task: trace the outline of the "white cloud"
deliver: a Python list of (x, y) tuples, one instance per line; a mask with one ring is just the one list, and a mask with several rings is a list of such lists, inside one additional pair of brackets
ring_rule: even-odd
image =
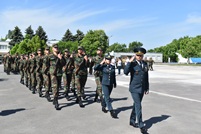
[(189, 14), (187, 17), (186, 22), (188, 23), (201, 24), (201, 16), (197, 14)]

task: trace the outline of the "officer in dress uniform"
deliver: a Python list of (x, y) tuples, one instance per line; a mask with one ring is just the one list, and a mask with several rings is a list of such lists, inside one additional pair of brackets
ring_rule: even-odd
[[(147, 63), (142, 60), (143, 58), (143, 56), (146, 52), (147, 51), (143, 48), (135, 48), (134, 51), (136, 55), (132, 57), (125, 67), (124, 72), (124, 74), (128, 75), (129, 72), (131, 75), (129, 89), (130, 92), (134, 102), (133, 105), (133, 107), (130, 118), (130, 125), (137, 128), (140, 128), (141, 132), (142, 133), (146, 133), (147, 131), (142, 121), (142, 108), (141, 104), (144, 94), (148, 94), (149, 92), (148, 68)], [(137, 119), (137, 124), (136, 121), (136, 117)]]
[(117, 118), (117, 116), (114, 110), (113, 109), (110, 99), (110, 97), (113, 87), (116, 88), (116, 79), (115, 70), (115, 66), (114, 66), (110, 64), (111, 62), (111, 58), (113, 58), (109, 55), (105, 57), (100, 64), (97, 64), (94, 68), (95, 71), (97, 71), (97, 70), (102, 72), (102, 82), (101, 80), (102, 86), (102, 90), (104, 94), (104, 98), (102, 104), (103, 104), (102, 107), (102, 111), (105, 113), (107, 113), (106, 106), (109, 112), (110, 110), (110, 113), (112, 117), (113, 118)]

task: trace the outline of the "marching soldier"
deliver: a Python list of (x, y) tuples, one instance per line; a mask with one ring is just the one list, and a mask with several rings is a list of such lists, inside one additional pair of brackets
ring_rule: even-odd
[(39, 97), (42, 97), (42, 86), (43, 82), (42, 71), (41, 72), (42, 68), (43, 61), (42, 58), (42, 53), (41, 49), (38, 49), (37, 54), (39, 54), (35, 57), (36, 63), (36, 73), (37, 87), (36, 87), (38, 91), (39, 95)]
[(24, 66), (24, 55), (22, 55), (20, 56), (19, 65), (19, 69), (21, 77), (20, 79), (20, 83), (23, 84), (24, 84), (24, 68), (23, 70)]
[(12, 58), (10, 54), (9, 55), (9, 51), (6, 56), (6, 62), (5, 60), (6, 66), (6, 71), (7, 75), (10, 75), (11, 67)]
[(45, 53), (44, 57), (43, 58), (42, 73), (43, 71), (43, 79), (45, 90), (45, 95), (46, 99), (50, 102), (51, 101), (50, 94), (49, 94), (51, 86), (50, 75), (49, 69), (50, 65), (50, 61), (49, 56), (50, 52), (50, 48), (47, 46), (45, 49), (44, 53)]
[[(148, 94), (149, 92), (149, 83), (148, 72), (148, 68), (147, 63), (142, 60), (144, 55), (146, 52), (146, 50), (145, 49), (140, 47), (141, 48), (135, 48), (134, 51), (136, 54), (135, 58), (134, 55), (130, 60), (126, 66), (124, 70), (124, 74), (128, 75), (128, 73), (132, 73), (130, 74), (131, 78), (130, 80), (129, 90), (133, 99), (133, 107), (130, 118), (130, 125), (137, 128), (141, 128), (140, 129), (142, 133), (146, 133), (147, 131), (142, 121), (142, 108), (141, 104), (144, 94)], [(137, 124), (136, 121), (136, 117), (137, 119)], [(136, 60), (133, 59), (136, 58)]]
[(78, 47), (78, 52), (75, 56), (74, 59), (75, 75), (75, 79), (77, 87), (77, 98), (76, 102), (78, 102), (80, 107), (82, 107), (83, 109), (84, 106), (82, 102), (82, 98), (81, 98), (82, 96), (84, 100), (86, 96), (84, 94), (84, 87), (86, 83), (87, 77), (87, 69), (88, 59), (87, 55), (84, 55), (83, 52), (83, 47), (81, 46)]
[(56, 69), (58, 69), (65, 64), (65, 60), (63, 59), (61, 54), (57, 52), (59, 52), (58, 50), (58, 46), (57, 44), (53, 44), (52, 48), (53, 54), (50, 54), (49, 57), (49, 62), (50, 66), (49, 70), (50, 74), (51, 85), (52, 85), (53, 96), (54, 100), (53, 98), (53, 104), (55, 105), (55, 109), (57, 110), (61, 109), (59, 108), (58, 97), (59, 93), (58, 89), (59, 91), (58, 82), (59, 80), (58, 75), (60, 72), (61, 71)]
[(25, 55), (24, 64), (23, 68), (25, 79), (25, 83), (26, 87), (29, 87), (29, 67), (28, 69), (29, 65), (29, 59), (28, 55)]
[[(97, 70), (95, 71), (94, 72), (95, 80), (97, 88), (96, 86), (96, 94), (94, 100), (94, 102), (96, 102), (98, 98), (99, 95), (101, 102), (103, 101), (102, 91), (102, 87), (101, 83), (102, 79), (102, 72)], [(92, 59), (91, 63), (95, 64), (94, 65), (95, 67), (98, 63), (99, 65), (104, 58), (103, 53), (103, 52), (102, 48), (98, 47), (97, 52), (97, 56)]]
[(31, 85), (32, 93), (35, 94), (36, 90), (36, 83), (37, 85), (36, 76), (36, 57), (35, 59), (36, 54), (34, 53), (32, 53), (32, 56), (30, 60), (30, 71), (31, 81)]
[[(72, 74), (74, 67), (73, 63), (74, 65), (73, 59), (70, 55), (69, 51), (67, 50), (69, 49), (65, 49), (64, 52), (64, 58), (66, 62), (65, 66), (63, 66), (63, 77), (64, 89), (64, 93), (67, 100), (68, 100), (70, 99), (68, 94), (70, 90), (70, 85), (72, 77)], [(74, 94), (75, 96), (75, 90), (73, 90)]]

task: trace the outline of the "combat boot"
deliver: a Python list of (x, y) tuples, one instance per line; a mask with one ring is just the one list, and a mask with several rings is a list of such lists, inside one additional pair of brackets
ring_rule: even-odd
[(85, 107), (82, 102), (81, 96), (78, 97), (79, 106), (82, 108), (84, 108)]
[(97, 92), (94, 99), (94, 102), (97, 102), (98, 96)]
[(35, 86), (32, 90), (32, 94), (35, 94), (36, 89)]
[(58, 102), (58, 99), (56, 98), (54, 98), (54, 102), (53, 100), (55, 107), (56, 110), (60, 110)]
[(45, 97), (49, 103), (50, 101), (51, 103), (51, 99), (50, 96), (48, 92), (46, 92)]
[(68, 102), (70, 99), (70, 98), (68, 94), (68, 91), (65, 95), (65, 97), (67, 100)]
[(112, 110), (111, 109), (110, 114), (112, 118), (117, 118), (117, 116), (114, 110)]
[(75, 89), (72, 90), (72, 91), (75, 97), (77, 97), (77, 95)]

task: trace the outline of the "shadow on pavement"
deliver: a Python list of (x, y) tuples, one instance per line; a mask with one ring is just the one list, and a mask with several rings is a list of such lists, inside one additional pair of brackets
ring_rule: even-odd
[(0, 82), (3, 81), (7, 81), (9, 79), (1, 78), (0, 77)]
[(18, 109), (14, 109), (8, 110), (4, 110), (0, 112), (0, 116), (7, 116), (11, 114), (15, 114), (17, 112), (24, 111), (26, 109), (24, 108), (20, 108)]
[(146, 128), (148, 129), (152, 127), (152, 125), (160, 122), (167, 119), (168, 118), (172, 116), (166, 115), (162, 115), (160, 116), (152, 117), (149, 119), (143, 122), (146, 124)]
[(128, 110), (133, 108), (132, 104), (131, 106), (127, 106), (119, 108), (116, 109), (116, 114), (118, 115), (120, 112)]

